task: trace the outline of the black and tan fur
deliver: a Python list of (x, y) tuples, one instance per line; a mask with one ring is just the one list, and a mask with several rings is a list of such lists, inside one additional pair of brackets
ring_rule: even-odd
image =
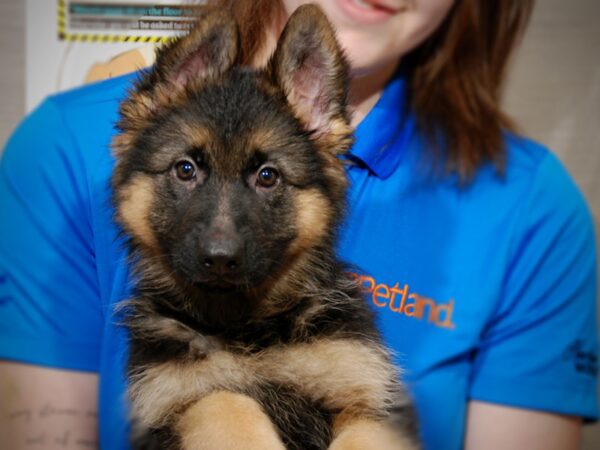
[(127, 303), (127, 323), (130, 333), (129, 384), (134, 448), (207, 449), (376, 449), (417, 448), (411, 418), (403, 415), (396, 429), (390, 425), (394, 411), (410, 406), (397, 381), (397, 373), (374, 328), (371, 312), (334, 253), (336, 231), (343, 213), (346, 179), (339, 157), (352, 144), (351, 130), (345, 108), (346, 66), (329, 23), (315, 6), (300, 7), (288, 22), (269, 65), (260, 71), (237, 65), (238, 37), (235, 21), (224, 12), (215, 12), (202, 19), (194, 31), (160, 52), (155, 67), (144, 76), (121, 107), (120, 133), (113, 143), (117, 162), (112, 181), (117, 220), (128, 237), (137, 278), (136, 297)]

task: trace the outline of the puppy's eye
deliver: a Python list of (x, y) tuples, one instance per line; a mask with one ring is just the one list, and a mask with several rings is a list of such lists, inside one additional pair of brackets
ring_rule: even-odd
[(182, 160), (177, 162), (174, 166), (174, 170), (176, 175), (180, 180), (185, 181), (189, 181), (193, 180), (196, 176), (196, 167), (192, 161), (186, 160)]
[(264, 167), (258, 171), (256, 181), (257, 185), (263, 188), (270, 188), (274, 187), (277, 183), (279, 179), (279, 175), (278, 171), (273, 168), (268, 167)]

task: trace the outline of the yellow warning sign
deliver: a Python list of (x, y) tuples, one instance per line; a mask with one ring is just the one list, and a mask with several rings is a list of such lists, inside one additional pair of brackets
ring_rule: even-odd
[(143, 0), (58, 0), (57, 16), (58, 20), (58, 36), (60, 40), (83, 42), (129, 42), (152, 43), (166, 42), (183, 33), (191, 27), (194, 21), (200, 2), (196, 2), (192, 5), (188, 0), (155, 0), (151, 2)]

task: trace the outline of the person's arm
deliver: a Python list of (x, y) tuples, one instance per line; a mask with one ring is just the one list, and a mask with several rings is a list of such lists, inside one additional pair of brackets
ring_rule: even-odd
[(0, 162), (0, 287), (0, 414), (0, 449), (83, 449), (96, 447), (96, 422), (97, 372), (99, 368), (102, 324), (102, 313), (95, 257), (94, 238), (91, 227), (89, 189), (85, 174), (86, 166), (72, 133), (64, 121), (62, 109), (53, 100), (47, 100), (23, 121), (10, 139)]
[(97, 448), (97, 375), (92, 373), (52, 369), (5, 361), (0, 361), (0, 434), (2, 441), (0, 447), (13, 450), (27, 450), (42, 449), (46, 450), (63, 449), (81, 450)]
[(465, 443), (467, 449), (570, 449), (579, 446), (582, 419), (598, 418), (597, 389), (596, 257), (593, 222), (582, 196), (555, 156), (546, 155), (541, 162), (519, 209), (515, 210), (516, 223), (513, 228), (513, 244), (506, 258), (507, 271), (493, 315), (488, 321), (473, 357), (472, 371), (470, 375), (469, 406)]
[(577, 417), (553, 414), (543, 412), (510, 407), (476, 401), (470, 401), (468, 409), (465, 444), (464, 450), (574, 450), (579, 448), (581, 437), (581, 419)]

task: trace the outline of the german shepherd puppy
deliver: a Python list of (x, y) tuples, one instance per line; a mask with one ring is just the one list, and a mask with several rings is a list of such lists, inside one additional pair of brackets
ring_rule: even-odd
[(137, 277), (136, 297), (128, 302), (126, 323), (130, 331), (129, 384), (134, 448), (189, 449), (393, 449), (418, 447), (411, 419), (403, 415), (399, 426), (389, 425), (394, 410), (410, 406), (387, 351), (382, 346), (369, 307), (334, 251), (336, 230), (343, 214), (347, 181), (340, 157), (353, 142), (346, 109), (346, 65), (329, 22), (316, 6), (304, 6), (291, 15), (268, 67), (256, 70), (236, 64), (239, 38), (235, 20), (223, 11), (208, 13), (191, 33), (159, 52), (155, 66), (141, 79), (121, 107), (120, 133), (113, 142), (117, 163), (112, 180), (117, 220), (128, 237)]

